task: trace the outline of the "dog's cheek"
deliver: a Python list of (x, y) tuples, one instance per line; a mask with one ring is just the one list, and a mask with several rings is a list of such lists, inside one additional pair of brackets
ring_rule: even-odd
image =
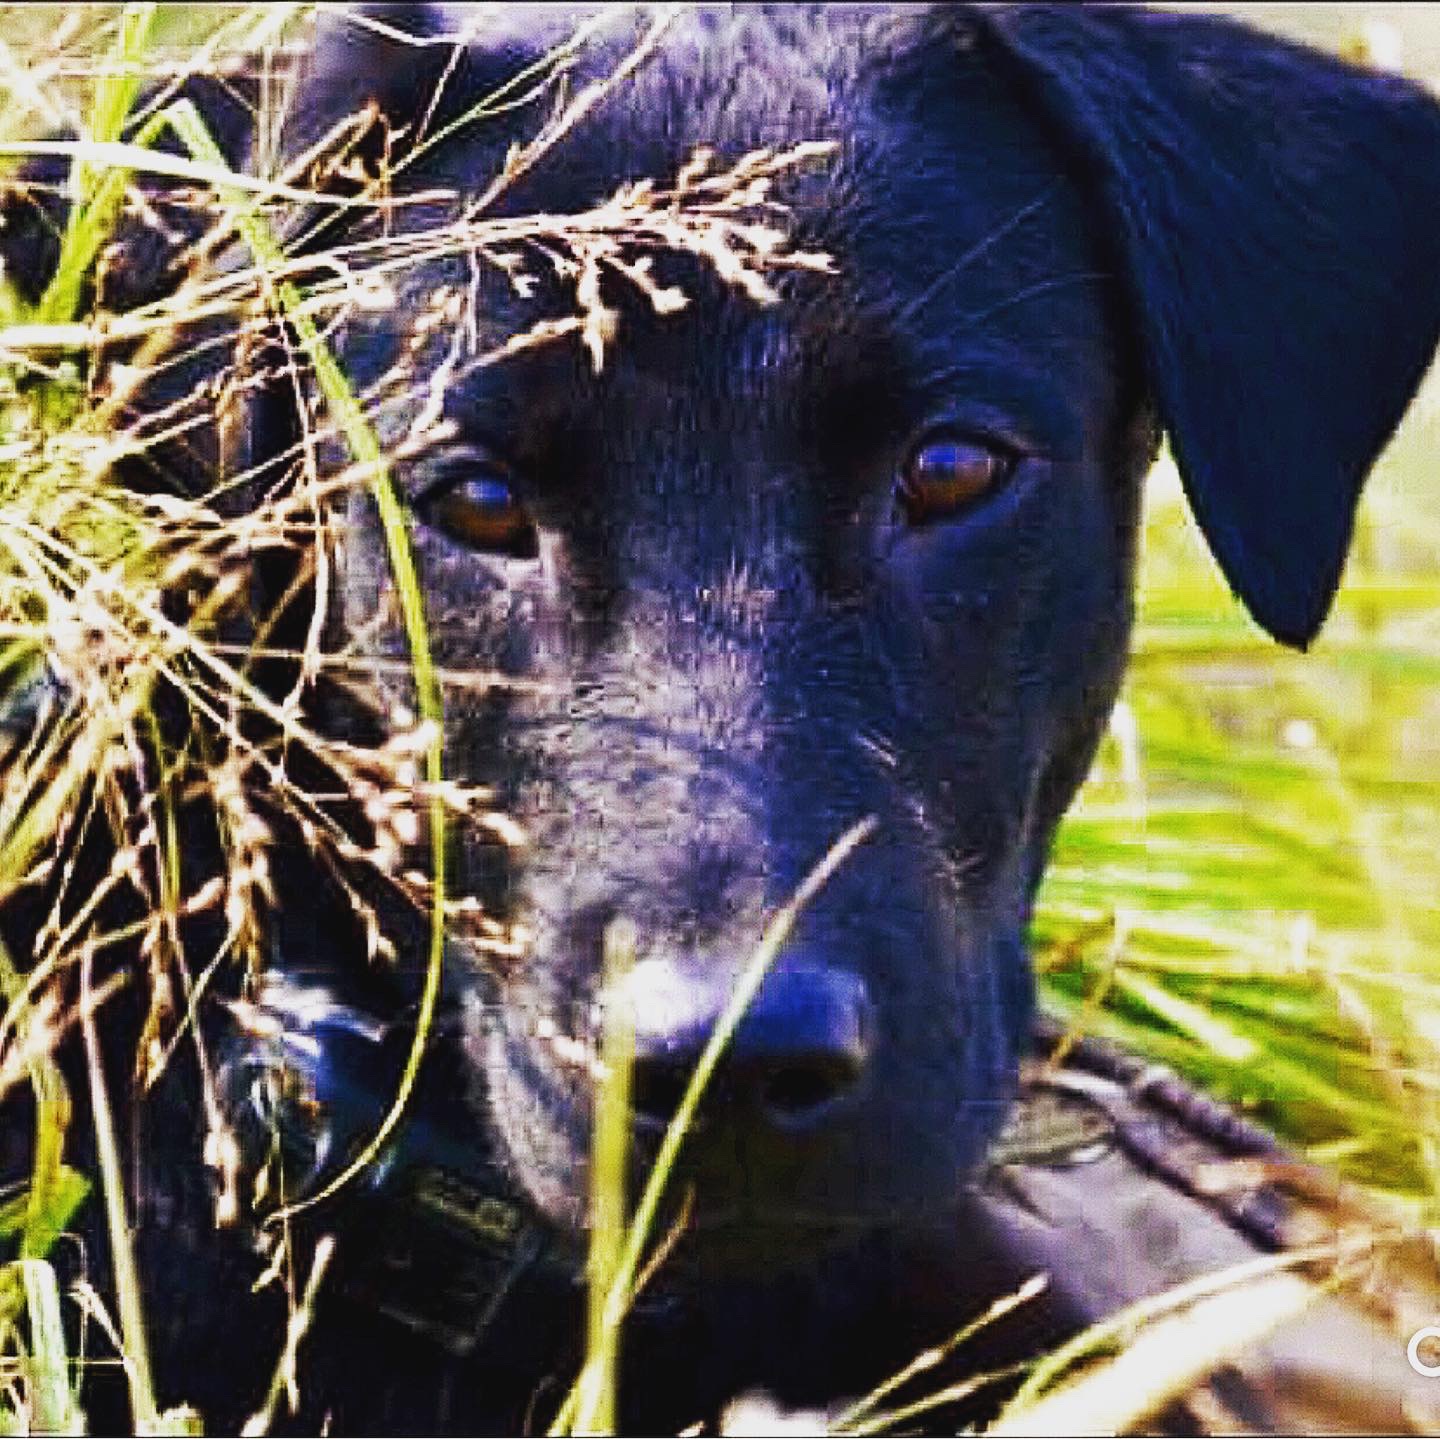
[[(537, 568), (473, 553), (417, 522), (411, 524), (411, 551), (423, 599), (427, 637), (435, 664), (442, 669), (446, 689), (469, 697), (488, 689), (501, 691), (510, 683), (521, 687), (531, 674), (533, 645), (529, 637), (545, 605), (539, 578), (525, 572)], [(375, 680), (386, 713), (393, 717), (396, 703), (414, 711), (408, 669), (394, 662), (408, 659), (409, 645), (390, 558), (374, 499), (367, 493), (356, 493), (349, 503), (337, 559), (345, 635), (375, 664)]]
[[(1027, 467), (1003, 494), (971, 513), (902, 534), (892, 548), (887, 564), (887, 642), (906, 687), (915, 689), (903, 706), (933, 732), (924, 739), (953, 753), (999, 746), (1024, 749), (1042, 716), (1035, 702), (1035, 677), (1050, 661), (1043, 630), (1049, 617), (1052, 558), (1046, 477)], [(1012, 768), (986, 766), (995, 781)]]
[(1030, 786), (1023, 835), (1027, 901), (1038, 883), (1054, 832), (1089, 770), (1123, 680), (1134, 613), (1135, 553), (1140, 491), (1139, 473), (1127, 473), (1116, 463), (1090, 461), (1071, 465), (1058, 477), (1042, 558), (1041, 601), (1025, 621), (1020, 642), (1023, 652), (1048, 656), (1044, 671), (1031, 677), (1030, 686), (1039, 720), (1029, 763)]
[(931, 805), (949, 826), (948, 842), (976, 889), (1009, 886), (1015, 907), (1026, 904), (1037, 836), (1042, 844), (1083, 774), (1118, 685), (1129, 631), (1134, 487), (1117, 484), (1100, 463), (1078, 461), (1064, 465), (1028, 464), (1008, 491), (981, 512), (904, 537), (889, 557), (887, 647), (898, 659), (901, 722), (909, 747), (934, 756)]

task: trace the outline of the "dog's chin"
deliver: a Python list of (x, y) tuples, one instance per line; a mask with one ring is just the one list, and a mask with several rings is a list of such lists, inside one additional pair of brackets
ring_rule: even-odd
[[(731, 1177), (712, 1171), (700, 1177), (686, 1166), (683, 1157), (666, 1182), (650, 1235), (649, 1249), (666, 1249), (662, 1287), (722, 1276), (743, 1280), (805, 1269), (875, 1233), (925, 1229), (956, 1208), (964, 1177), (957, 1173), (954, 1184), (930, 1195), (888, 1193), (885, 1199), (819, 1194), (809, 1201), (783, 1182), (768, 1183), (752, 1169), (742, 1190)], [(509, 1176), (544, 1220), (570, 1242), (583, 1247), (590, 1223), (584, 1152), (563, 1126), (531, 1100), (526, 1124), (512, 1125), (502, 1119)], [(627, 1180), (628, 1209), (632, 1213), (651, 1175), (652, 1146), (640, 1145)], [(505, 1113), (513, 1116), (520, 1108), (511, 1103)]]
[[(805, 1209), (784, 1202), (783, 1198), (718, 1204), (701, 1201), (681, 1177), (676, 1183), (680, 1193), (666, 1192), (650, 1232), (647, 1253), (664, 1255), (646, 1289), (654, 1295), (681, 1295), (725, 1283), (747, 1284), (811, 1272), (878, 1235), (925, 1234), (934, 1228), (941, 1209)], [(543, 1183), (530, 1195), (579, 1256), (588, 1242), (587, 1197), (572, 1191), (561, 1194)], [(638, 1190), (631, 1190), (632, 1211)]]
[[(805, 1272), (875, 1236), (927, 1232), (958, 1212), (965, 1176), (957, 1173), (954, 1183), (930, 1194), (905, 1193), (879, 1198), (822, 1196), (808, 1202), (781, 1183), (757, 1182), (753, 1170), (744, 1189), (712, 1173), (701, 1179), (681, 1160), (665, 1183), (649, 1236), (647, 1251), (666, 1255), (653, 1281), (658, 1291), (681, 1290), (724, 1280), (747, 1282)], [(511, 1177), (564, 1243), (583, 1253), (590, 1226), (590, 1197), (582, 1185), (586, 1171), (582, 1152), (571, 1148), (568, 1164), (552, 1162), (563, 1139), (553, 1133), (543, 1139), (532, 1124), (509, 1155)], [(650, 1177), (650, 1154), (637, 1153), (627, 1183), (627, 1212), (632, 1215)]]
[[(674, 1237), (655, 1280), (661, 1291), (682, 1291), (723, 1281), (751, 1282), (784, 1275), (803, 1273), (855, 1246), (882, 1225), (881, 1216), (803, 1213), (779, 1208), (736, 1208), (726, 1212), (677, 1214), (669, 1227), (657, 1226), (660, 1237)], [(893, 1223), (893, 1216), (886, 1216), (882, 1223)]]

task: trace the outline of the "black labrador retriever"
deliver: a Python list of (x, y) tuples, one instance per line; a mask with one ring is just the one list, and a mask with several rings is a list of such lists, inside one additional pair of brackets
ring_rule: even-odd
[[(308, 1410), (345, 1428), (515, 1427), (553, 1412), (575, 1328), (596, 1044), (605, 1005), (623, 1002), (636, 1029), (635, 1164), (643, 1167), (764, 924), (845, 831), (868, 818), (872, 830), (808, 904), (736, 1032), (685, 1145), (672, 1190), (690, 1195), (687, 1232), (637, 1315), (625, 1423), (673, 1427), (756, 1385), (812, 1404), (858, 1392), (992, 1297), (1003, 1264), (956, 1215), (1011, 1106), (1034, 1003), (1024, 932), (1055, 827), (1088, 768), (1125, 666), (1141, 483), (1165, 433), (1217, 563), (1258, 624), (1302, 648), (1316, 636), (1340, 577), (1362, 480), (1413, 396), (1440, 333), (1440, 108), (1416, 87), (1211, 18), (1103, 6), (756, 7), (685, 13), (652, 35), (653, 16), (611, 16), (569, 61), (571, 95), (623, 67), (623, 76), (533, 166), (518, 166), (486, 215), (577, 214), (643, 177), (670, 185), (703, 146), (715, 173), (752, 151), (829, 141), (831, 155), (776, 179), (787, 244), (832, 264), (771, 274), (779, 303), (753, 304), (695, 253), (650, 252), (652, 280), (688, 303), (663, 316), (633, 275), (606, 261), (596, 296), (615, 327), (602, 361), (574, 337), (480, 363), (511, 336), (572, 312), (574, 291), (530, 251), (533, 288), (481, 257), (435, 253), (392, 274), (393, 302), (352, 316), (335, 335), (341, 363), (361, 390), (408, 378), (375, 418), (407, 500), (437, 662), (524, 683), (447, 697), (447, 772), (490, 789), (527, 837), (518, 849), (466, 830), (450, 854), (453, 884), (527, 935), (525, 960), (499, 967), (457, 926), (447, 956), (459, 1034), (435, 1089), (465, 1095), (475, 1164), (548, 1256), (532, 1284), (445, 1246), (412, 1305), (398, 1273), (337, 1281), (402, 1321), (348, 1303), (320, 1321), (309, 1357)], [(383, 215), (391, 238), (452, 220), (489, 185), (550, 104), (514, 82), (568, 36), (574, 17), (544, 9), (386, 9), (329, 18), (292, 107), (291, 155), (369, 104), (375, 119), (350, 158), (392, 171), (391, 197), (432, 196)], [(343, 641), (377, 661), (406, 652), (373, 500), (357, 493), (344, 519), (338, 573)], [(253, 398), (236, 468), (261, 465), (295, 437), (290, 378)], [(277, 926), (282, 962), (304, 969), (336, 948), (299, 878)], [(601, 992), (603, 936), (620, 915), (635, 923), (639, 958), (620, 994)], [(231, 1370), (206, 1403), (230, 1419), (252, 1400)], [(323, 245), (362, 244), (382, 220), (323, 224)], [(382, 708), (411, 703), (408, 687), (379, 665)], [(182, 1305), (192, 1356), (217, 1330)], [(394, 1240), (391, 1218), (366, 1230), (371, 1259)], [(224, 1308), (202, 1269), (195, 1314)], [(507, 100), (476, 118), (475, 103), (508, 83)], [(193, 1358), (168, 1381), (192, 1394)]]

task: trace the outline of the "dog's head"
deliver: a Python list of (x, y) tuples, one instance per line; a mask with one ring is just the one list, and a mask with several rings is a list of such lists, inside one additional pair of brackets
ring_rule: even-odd
[[(495, 1128), (522, 1184), (557, 1221), (583, 1223), (593, 1053), (602, 1001), (624, 1002), (636, 1026), (640, 1140), (665, 1120), (765, 922), (846, 829), (873, 815), (874, 832), (807, 905), (733, 1041), (684, 1153), (700, 1231), (734, 1234), (751, 1253), (801, 1253), (856, 1226), (900, 1224), (945, 1210), (1003, 1120), (1032, 1003), (1023, 931), (1054, 828), (1090, 763), (1126, 658), (1139, 486), (1164, 429), (1217, 562), (1260, 625), (1292, 645), (1314, 637), (1339, 579), (1360, 484), (1416, 387), (1440, 328), (1440, 111), (1417, 90), (1209, 18), (1030, 5), (989, 10), (760, 9), (686, 15), (655, 36), (650, 17), (610, 19), (572, 61), (568, 104), (618, 66), (624, 74), (533, 164), (521, 163), (486, 214), (562, 216), (592, 208), (628, 180), (670, 185), (703, 145), (717, 173), (756, 148), (833, 141), (830, 160), (776, 181), (792, 248), (829, 254), (834, 270), (771, 274), (780, 303), (756, 304), (696, 254), (618, 245), (688, 303), (670, 315), (623, 266), (602, 261), (598, 300), (619, 318), (602, 367), (573, 336), (481, 364), (508, 337), (571, 312), (575, 296), (552, 272), (564, 235), (486, 255), (419, 256), (395, 272), (396, 304), (352, 319), (338, 336), (346, 371), (381, 397), (378, 422), (409, 500), (436, 658), (445, 670), (502, 677), (447, 694), (450, 776), (490, 787), (528, 836), (518, 851), (467, 833), (453, 853), (453, 881), (530, 930), (529, 954), (497, 977), (462, 932), (451, 937), (456, 971), (482, 974), (470, 1043)], [(444, 37), (473, 16), (386, 13), (332, 23), (302, 94), (301, 144), (368, 100), (388, 118), (395, 197), (451, 189), (461, 197), (389, 212), (392, 235), (453, 219), (501, 172), (510, 146), (552, 115), (553, 91), (528, 99), (546, 55), (570, 33), (552, 10), (497, 10), (456, 43)], [(341, 573), (348, 635), (381, 655), (404, 653), (377, 518), (360, 497), (346, 526)], [(638, 965), (619, 996), (601, 994), (603, 934), (620, 914), (638, 926)]]

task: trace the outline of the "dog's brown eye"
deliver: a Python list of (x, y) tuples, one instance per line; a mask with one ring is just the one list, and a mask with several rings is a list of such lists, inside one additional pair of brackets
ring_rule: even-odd
[(475, 551), (520, 559), (534, 559), (538, 553), (538, 537), (533, 521), (517, 495), (513, 483), (505, 471), (496, 465), (482, 463), (479, 467), (456, 478), (443, 480), (428, 488), (414, 503), (421, 520), (457, 543)]
[(958, 513), (998, 488), (1014, 469), (1015, 457), (1011, 452), (977, 440), (955, 437), (945, 437), (930, 440), (915, 450), (902, 469), (896, 484), (896, 498), (901, 512), (910, 524), (918, 525)]

